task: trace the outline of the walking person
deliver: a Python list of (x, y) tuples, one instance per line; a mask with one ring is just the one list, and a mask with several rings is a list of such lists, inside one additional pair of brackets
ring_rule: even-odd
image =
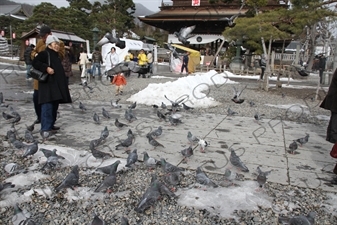
[(108, 71), (112, 69), (114, 67), (119, 63), (119, 57), (117, 53), (116, 54), (116, 50), (115, 47), (112, 47), (110, 52), (109, 52), (105, 58), (105, 62), (106, 66), (105, 68), (105, 72), (107, 76), (112, 76), (115, 74), (108, 74)]
[[(125, 54), (124, 61), (127, 62), (133, 61), (133, 55), (130, 50), (129, 50), (127, 54), (126, 56)], [(125, 72), (125, 76), (128, 77), (131, 75), (131, 70), (127, 70), (129, 71)]]
[(139, 79), (142, 74), (143, 79), (144, 78), (146, 78), (145, 74), (147, 73), (147, 57), (144, 50), (142, 48), (139, 52), (137, 59), (138, 57), (138, 64), (141, 68), (142, 67), (138, 73), (138, 77)]
[(153, 65), (153, 56), (152, 51), (149, 51), (147, 55), (148, 68), (148, 72), (151, 74), (147, 77), (150, 77), (150, 75), (153, 75), (153, 69), (152, 71)]
[(30, 71), (32, 67), (32, 63), (31, 54), (33, 50), (35, 47), (35, 45), (31, 44), (27, 47), (27, 48), (24, 53), (24, 58), (26, 66), (26, 80), (31, 80), (32, 78), (30, 76)]
[(73, 76), (72, 67), (71, 57), (70, 48), (69, 46), (65, 46), (65, 54), (63, 58), (61, 59), (62, 61), (62, 65), (64, 69), (67, 82), (68, 86), (69, 84), (69, 77)]
[[(327, 126), (327, 131), (326, 140), (331, 143), (334, 144), (333, 147), (332, 151), (337, 152), (337, 69), (336, 69), (333, 76), (328, 92), (321, 104), (320, 107), (325, 109), (330, 110), (331, 114), (328, 127)], [(333, 171), (337, 176), (337, 162), (334, 168)]]
[(322, 53), (320, 53), (318, 59), (319, 57), (318, 67), (320, 80), (320, 84), (323, 84), (323, 74), (325, 70), (326, 64), (326, 59)]
[(87, 54), (87, 51), (86, 50), (82, 50), (80, 54), (79, 60), (79, 64), (81, 67), (82, 72), (81, 73), (81, 78), (85, 78), (86, 76), (86, 66), (89, 62)]
[(266, 60), (264, 55), (261, 55), (261, 58), (259, 62), (261, 70), (260, 80), (263, 80), (264, 74), (266, 67)]
[(189, 56), (189, 52), (186, 52), (186, 53), (183, 57), (181, 69), (181, 75), (183, 72), (185, 68), (186, 74), (187, 74), (189, 73), (188, 68)]
[(70, 103), (72, 102), (68, 87), (67, 81), (60, 57), (59, 58), (60, 43), (59, 39), (53, 35), (48, 35), (46, 39), (46, 49), (38, 54), (34, 59), (32, 64), (34, 68), (44, 72), (47, 72), (49, 75), (46, 83), (39, 82), (39, 87), (38, 102), (41, 106), (41, 132), (55, 133), (54, 125), (56, 120), (57, 112), (58, 107), (60, 103)]
[(127, 83), (127, 82), (125, 78), (123, 73), (117, 73), (119, 74), (115, 75), (111, 83), (115, 85), (116, 93), (115, 92), (116, 97), (117, 95), (121, 95), (123, 93), (123, 89), (124, 87)]
[(98, 73), (97, 75), (100, 77), (101, 75), (101, 64), (103, 63), (102, 56), (101, 52), (99, 51), (99, 47), (95, 47), (95, 50), (92, 55), (92, 62), (93, 66), (92, 67), (92, 71), (93, 77), (94, 77), (96, 73), (96, 68)]

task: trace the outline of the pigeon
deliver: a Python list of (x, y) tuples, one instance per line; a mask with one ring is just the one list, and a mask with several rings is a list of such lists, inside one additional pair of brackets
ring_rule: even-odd
[(180, 183), (180, 172), (171, 172), (164, 175), (164, 180), (166, 183), (175, 187), (176, 186)]
[(40, 131), (40, 134), (43, 139), (43, 143), (45, 141), (50, 137), (55, 134), (55, 132), (49, 131)]
[(5, 120), (15, 119), (14, 118), (16, 117), (14, 115), (8, 114), (4, 112), (2, 112), (2, 115)]
[(38, 150), (38, 142), (35, 140), (33, 144), (29, 145), (28, 144), (25, 148), (25, 151), (23, 155), (23, 158), (25, 158), (30, 155), (34, 155)]
[(171, 47), (173, 46), (171, 44), (173, 43), (169, 44), (171, 43), (166, 43), (167, 46), (174, 58), (177, 58), (175, 59), (179, 58), (179, 53), (177, 52), (175, 47)]
[(241, 90), (239, 90), (234, 86), (233, 85), (234, 97), (231, 99), (234, 103), (239, 104), (240, 104), (244, 102), (244, 99), (240, 99), (240, 97), (243, 91), (246, 89), (247, 85)]
[(74, 186), (78, 185), (79, 179), (79, 169), (78, 165), (75, 165), (72, 169), (71, 171), (60, 184), (59, 183), (55, 189), (56, 192), (58, 192), (62, 189), (66, 188), (70, 188), (73, 189), (73, 185)]
[(188, 106), (184, 103), (182, 103), (183, 107), (183, 109), (187, 111), (190, 110), (195, 109), (192, 107)]
[(306, 136), (298, 139), (296, 141), (301, 144), (299, 145), (302, 146), (302, 145), (307, 143), (309, 139), (309, 134), (306, 134)]
[(14, 188), (15, 186), (16, 185), (11, 183), (11, 182), (8, 182), (4, 183), (0, 183), (0, 194), (1, 192), (2, 191), (9, 188)]
[(102, 114), (104, 118), (110, 119), (111, 118), (108, 111), (107, 112), (103, 106), (102, 110)]
[(233, 185), (233, 180), (236, 180), (238, 176), (238, 175), (235, 171), (229, 170), (231, 169), (226, 168), (224, 176), (226, 181), (228, 181), (232, 183)]
[(161, 108), (163, 109), (167, 109), (167, 105), (163, 102), (161, 104)]
[(110, 173), (102, 182), (95, 190), (94, 192), (102, 192), (100, 191), (105, 190), (109, 188), (114, 186), (115, 185), (117, 180), (116, 177), (115, 173)]
[(228, 108), (227, 113), (228, 116), (234, 116), (235, 114), (239, 114), (238, 113), (232, 110), (230, 109), (232, 108)]
[(101, 46), (107, 43), (111, 43), (116, 45), (115, 46), (121, 49), (124, 49), (126, 46), (124, 41), (117, 37), (115, 28), (113, 29), (111, 33), (109, 32), (107, 32), (104, 36), (97, 44), (99, 46)]
[(190, 131), (188, 131), (187, 138), (189, 142), (191, 145), (194, 144), (198, 143), (200, 140), (200, 139), (193, 135), (192, 134)]
[(149, 133), (150, 136), (155, 137), (159, 137), (162, 133), (162, 128), (160, 125), (157, 129)]
[[(14, 206), (14, 214), (12, 218), (12, 221), (13, 225), (17, 225), (26, 224), (28, 223), (25, 223), (30, 216), (30, 213), (28, 211), (24, 210), (21, 209), (17, 203)], [(34, 222), (33, 224), (35, 224)]]
[(11, 143), (15, 148), (20, 150), (21, 149), (25, 148), (27, 145), (26, 145), (20, 141), (16, 139), (10, 139), (11, 141)]
[(249, 102), (250, 106), (251, 107), (255, 106), (255, 103), (252, 101)]
[(34, 142), (34, 138), (31, 131), (27, 130), (25, 132), (25, 136), (24, 137), (26, 142), (29, 143), (30, 143)]
[(143, 158), (144, 164), (145, 164), (147, 168), (151, 169), (155, 168), (158, 164), (159, 162), (155, 159), (149, 156), (147, 152), (145, 151), (142, 153), (144, 154)]
[(121, 162), (122, 161), (118, 160), (114, 162), (114, 163), (107, 166), (97, 168), (96, 171), (98, 171), (102, 172), (106, 174), (116, 173), (118, 166)]
[(117, 117), (115, 120), (115, 123), (114, 123), (117, 128), (127, 127), (128, 125), (125, 124), (118, 121)]
[(219, 186), (213, 181), (209, 178), (208, 177), (202, 170), (201, 167), (197, 167), (196, 174), (196, 181), (200, 184), (208, 186), (217, 187)]
[(180, 172), (184, 171), (184, 169), (173, 165), (171, 163), (167, 162), (166, 161), (164, 158), (161, 158), (161, 164), (163, 171), (169, 173), (176, 172)]
[(161, 195), (165, 195), (172, 198), (177, 198), (177, 196), (164, 184), (160, 182), (159, 183), (159, 191)]
[(189, 147), (182, 150), (181, 151), (182, 156), (183, 155), (185, 160), (188, 160), (186, 159), (193, 155), (193, 150), (191, 146), (189, 146)]
[(289, 153), (294, 154), (295, 154), (296, 149), (297, 151), (298, 145), (296, 140), (292, 140), (294, 141), (289, 145)]
[(137, 149), (135, 149), (130, 153), (129, 154), (127, 158), (127, 162), (125, 166), (128, 167), (130, 167), (137, 162), (138, 158)]
[(255, 121), (259, 123), (260, 120), (262, 120), (262, 116), (266, 115), (264, 114), (259, 114), (257, 111), (254, 116)]
[(33, 124), (29, 126), (25, 125), (28, 131), (32, 132), (34, 130), (35, 122)]
[(157, 115), (161, 122), (164, 118), (164, 121), (166, 121), (166, 116), (159, 110), (158, 109), (156, 113)]
[(52, 156), (51, 154), (48, 158), (47, 156), (47, 160), (43, 167), (42, 166), (41, 170), (45, 170), (43, 169), (47, 166), (52, 169), (53, 168), (55, 168), (56, 167), (58, 163), (59, 157), (56, 153), (56, 149), (55, 148), (52, 152)]
[(137, 103), (135, 102), (129, 106), (127, 107), (130, 109), (135, 109), (137, 105)]
[(112, 157), (111, 154), (97, 150), (98, 149), (93, 148), (92, 150), (91, 148), (91, 152), (93, 156), (97, 159), (103, 159), (103, 160), (107, 158), (111, 158)]
[(230, 156), (230, 160), (231, 164), (239, 169), (243, 172), (249, 172), (249, 170), (241, 160), (236, 154), (234, 150), (235, 149), (230, 149), (231, 152)]
[(82, 80), (82, 81), (80, 85), (84, 86), (83, 87), (83, 89), (87, 87), (91, 92), (93, 89), (92, 87), (88, 86), (87, 80), (83, 79)]
[(154, 148), (155, 150), (155, 148), (160, 146), (161, 147), (165, 148), (162, 144), (157, 141), (149, 134), (146, 135), (146, 136), (148, 139), (149, 144), (151, 144)]
[(87, 110), (83, 103), (81, 102), (79, 102), (79, 107), (82, 111), (82, 112)]
[(102, 130), (104, 131), (101, 131), (100, 139), (105, 140), (109, 135), (109, 131), (106, 125), (104, 129)]
[(179, 32), (174, 32), (174, 34), (183, 45), (188, 45), (190, 42), (187, 40), (190, 38), (194, 36), (194, 35), (191, 34), (195, 28), (196, 27), (194, 24), (193, 26), (181, 28)]
[(200, 150), (203, 154), (205, 152), (205, 148), (209, 146), (210, 144), (210, 143), (202, 139), (200, 139), (198, 143), (199, 147), (200, 145)]
[(122, 107), (119, 103), (119, 102), (121, 99), (120, 98), (115, 101), (111, 100), (111, 106), (114, 108), (121, 108)]
[(100, 138), (92, 140), (91, 140), (89, 145), (90, 149), (91, 150), (96, 149), (96, 147), (100, 145), (102, 141), (102, 139)]
[(227, 21), (229, 27), (234, 27), (235, 25), (235, 21), (238, 16), (242, 14), (241, 13), (237, 13), (239, 14), (236, 14), (230, 17), (231, 18), (225, 17), (218, 19), (221, 21)]
[(286, 94), (285, 96), (285, 93), (281, 93), (282, 98), (285, 98)]
[(116, 151), (117, 149), (118, 151), (119, 147), (123, 147), (128, 148), (133, 144), (134, 138), (134, 137), (130, 135), (131, 136), (126, 137), (128, 138), (122, 141), (121, 142), (121, 143), (115, 146)]
[(159, 108), (159, 106), (155, 104), (154, 105), (153, 103), (152, 108), (157, 109)]
[(267, 180), (267, 175), (269, 175), (271, 171), (263, 172), (260, 168), (258, 165), (257, 170), (258, 173), (257, 180), (258, 183), (261, 189), (266, 182)]
[(174, 115), (170, 115), (172, 116), (169, 116), (169, 122), (172, 123), (170, 124), (174, 126), (182, 123), (182, 121)]
[(126, 120), (130, 123), (135, 119), (136, 121), (137, 119), (135, 115), (134, 116), (132, 109), (130, 108), (131, 109), (127, 109), (125, 112), (124, 116)]
[(182, 100), (177, 101), (173, 101), (169, 99), (168, 98), (165, 94), (164, 97), (171, 102), (171, 108), (174, 113), (180, 106), (179, 104), (183, 102), (185, 99), (185, 98), (180, 99)]
[(99, 215), (95, 215), (93, 221), (92, 220), (91, 225), (106, 225), (106, 224), (102, 219), (97, 216)]
[(121, 219), (121, 225), (129, 225), (129, 222), (127, 218), (123, 216)]
[[(153, 180), (150, 185), (145, 192), (140, 200), (140, 201), (135, 209), (136, 212), (140, 213), (144, 213), (145, 211), (146, 210), (155, 204), (159, 199), (161, 195), (160, 194), (159, 187), (160, 189), (160, 184), (157, 179), (151, 179)], [(151, 175), (154, 176), (156, 175)]]
[(129, 129), (127, 133), (127, 136), (133, 138), (134, 138), (134, 135), (131, 129)]
[(100, 119), (97, 113), (95, 112), (93, 116), (93, 120), (94, 120), (96, 124), (100, 124)]
[(306, 215), (307, 216), (303, 215), (296, 216), (289, 218), (291, 217), (280, 217), (279, 216), (278, 221), (280, 224), (289, 225), (313, 225), (315, 224), (315, 220), (316, 214), (315, 212), (311, 212)]
[(49, 158), (51, 156), (55, 156), (55, 155), (60, 159), (65, 159), (64, 157), (57, 154), (56, 151), (57, 151), (56, 149), (50, 150), (42, 148), (38, 149), (41, 151), (42, 151), (42, 152), (46, 158)]

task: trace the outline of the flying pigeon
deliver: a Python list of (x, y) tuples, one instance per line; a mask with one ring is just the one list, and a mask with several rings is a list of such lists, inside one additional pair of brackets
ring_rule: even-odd
[(230, 160), (231, 164), (239, 169), (243, 172), (249, 172), (249, 170), (241, 160), (236, 154), (234, 150), (235, 149), (230, 149), (231, 153), (230, 156)]
[(121, 49), (124, 49), (126, 46), (125, 41), (124, 41), (117, 37), (115, 28), (113, 29), (111, 33), (109, 32), (107, 32), (104, 36), (97, 44), (99, 46), (101, 46), (107, 43), (111, 43), (116, 45), (115, 46)]
[(210, 143), (202, 139), (199, 139), (198, 146), (199, 144), (200, 150), (203, 154), (205, 152), (205, 148), (209, 146), (210, 144)]
[(105, 140), (109, 135), (109, 131), (106, 125), (105, 127), (101, 132), (101, 134), (100, 139)]
[(154, 149), (159, 146), (165, 148), (162, 144), (157, 141), (149, 134), (146, 135), (146, 136), (148, 139), (149, 144), (151, 144), (154, 148)]
[(144, 154), (143, 158), (144, 164), (145, 164), (147, 168), (151, 169), (155, 168), (158, 164), (159, 162), (155, 159), (149, 156), (147, 152), (145, 151), (142, 153)]
[(130, 167), (137, 162), (138, 158), (137, 149), (135, 149), (131, 152), (130, 152), (127, 158), (127, 162), (125, 166), (128, 167)]
[(109, 188), (114, 186), (115, 185), (117, 180), (116, 177), (115, 173), (110, 173), (102, 182), (95, 190), (94, 192), (99, 192), (103, 190), (105, 190)]
[(100, 171), (106, 174), (116, 173), (118, 166), (121, 162), (122, 161), (118, 160), (116, 161), (112, 164), (102, 167), (97, 168), (96, 171)]
[(192, 134), (190, 131), (188, 131), (187, 138), (190, 144), (192, 145), (197, 143), (201, 140), (200, 139), (193, 135)]
[(179, 54), (173, 46), (172, 48), (172, 45), (168, 43), (166, 43), (166, 44), (168, 48), (171, 52), (174, 58), (179, 58)]
[(93, 116), (93, 120), (94, 120), (96, 124), (100, 124), (100, 119), (97, 113), (95, 112)]
[(184, 103), (182, 103), (183, 107), (183, 109), (187, 111), (190, 110), (195, 109), (192, 107), (188, 106)]
[(108, 111), (107, 112), (103, 106), (102, 110), (102, 114), (104, 118), (110, 119), (111, 118)]
[(183, 102), (185, 99), (186, 98), (183, 98), (178, 101), (173, 101), (169, 99), (165, 94), (164, 97), (171, 102), (171, 108), (174, 113), (180, 106), (179, 104)]
[(298, 139), (296, 141), (300, 143), (300, 146), (302, 146), (302, 145), (307, 143), (309, 139), (309, 134), (306, 134), (306, 136)]
[(65, 177), (63, 181), (59, 184), (57, 186), (55, 189), (56, 192), (58, 192), (62, 189), (66, 188), (70, 188), (73, 189), (73, 185), (74, 186), (78, 185), (79, 179), (79, 169), (78, 165), (75, 165), (72, 169), (70, 173)]
[(117, 128), (127, 127), (129, 125), (127, 125), (123, 123), (119, 122), (119, 121), (116, 117), (115, 122), (116, 123), (114, 123)]
[(81, 108), (82, 112), (87, 110), (83, 103), (81, 102), (79, 102), (79, 108), (80, 110)]
[(164, 172), (169, 173), (176, 172), (180, 172), (184, 171), (184, 169), (173, 165), (171, 163), (167, 162), (166, 161), (164, 158), (161, 158), (161, 165)]
[(295, 154), (296, 149), (297, 151), (298, 145), (297, 143), (296, 140), (293, 140), (293, 141), (289, 146), (289, 153), (294, 154)]
[(194, 24), (193, 26), (181, 28), (179, 32), (178, 34), (178, 32), (174, 32), (174, 34), (183, 45), (186, 45), (190, 43), (188, 40), (190, 38), (194, 36), (194, 35), (191, 34), (195, 28), (196, 27)]
[(260, 168), (258, 165), (257, 170), (258, 173), (257, 180), (258, 183), (261, 189), (266, 182), (267, 180), (267, 175), (269, 175), (271, 171), (263, 172)]
[(154, 130), (148, 134), (151, 136), (154, 137), (159, 137), (162, 133), (162, 127), (160, 126), (155, 130)]
[(122, 107), (119, 103), (119, 102), (121, 99), (120, 98), (116, 100), (115, 101), (111, 100), (111, 106), (114, 108), (121, 108)]
[(238, 104), (240, 104), (244, 102), (244, 99), (240, 99), (240, 97), (243, 91), (246, 89), (247, 85), (241, 90), (238, 90), (235, 86), (231, 87), (233, 88), (234, 96), (231, 100), (235, 103)]
[(237, 13), (239, 14), (236, 14), (230, 17), (231, 18), (225, 17), (218, 19), (221, 21), (227, 21), (229, 27), (234, 27), (235, 25), (235, 21), (237, 17), (241, 15), (241, 13)]
[(23, 158), (24, 158), (30, 155), (34, 155), (38, 150), (38, 142), (35, 140), (33, 144), (29, 145), (26, 145), (24, 155), (23, 153)]
[(289, 225), (313, 225), (315, 224), (315, 220), (316, 214), (315, 212), (311, 212), (306, 215), (307, 216), (303, 215), (296, 216), (289, 218), (291, 217), (280, 217), (279, 216), (278, 221), (280, 224)]
[(197, 167), (196, 174), (196, 181), (201, 184), (203, 185), (215, 187), (218, 187), (218, 185), (213, 181), (209, 178), (208, 177), (202, 170), (201, 167)]

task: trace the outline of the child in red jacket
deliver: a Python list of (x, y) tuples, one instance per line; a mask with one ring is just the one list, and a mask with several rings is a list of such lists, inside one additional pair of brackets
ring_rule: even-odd
[(116, 90), (116, 94), (114, 95), (118, 96), (116, 95), (121, 95), (123, 92), (123, 88), (127, 83), (123, 73), (117, 73), (119, 74), (115, 75), (111, 83), (114, 84), (115, 84)]

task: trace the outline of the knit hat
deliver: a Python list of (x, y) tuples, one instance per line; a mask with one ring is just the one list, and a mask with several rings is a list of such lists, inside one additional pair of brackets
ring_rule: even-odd
[(58, 42), (59, 44), (60, 41), (56, 36), (52, 35), (48, 35), (46, 41), (46, 45), (48, 45), (52, 43), (53, 42)]
[(39, 35), (41, 36), (45, 36), (46, 34), (50, 34), (51, 33), (51, 29), (47, 26), (46, 27), (45, 25), (41, 27), (40, 30)]

